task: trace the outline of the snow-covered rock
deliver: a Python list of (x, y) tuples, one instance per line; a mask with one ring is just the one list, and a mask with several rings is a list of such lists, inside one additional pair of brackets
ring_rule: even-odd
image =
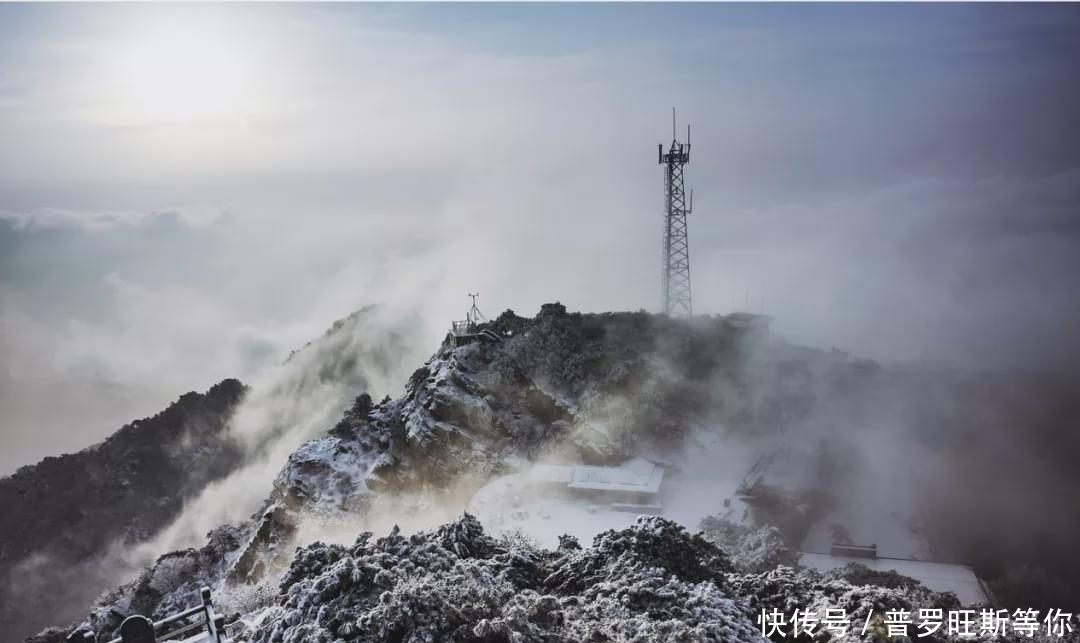
[[(724, 426), (747, 432), (802, 411), (806, 390), (758, 386), (761, 366), (748, 366), (738, 330), (713, 317), (678, 320), (641, 313), (579, 315), (550, 303), (532, 320), (506, 312), (488, 326), (505, 337), (502, 342), (443, 346), (413, 374), (400, 397), (375, 403), (363, 393), (334, 428), (296, 449), (278, 475), (263, 510), (231, 533), (236, 545), (184, 551), (163, 558), (137, 582), (107, 596), (95, 609), (94, 630), (111, 635), (120, 616), (137, 611), (155, 616), (190, 603), (198, 584), (208, 584), (228, 595), (231, 583), (265, 583), (280, 566), (288, 566), (272, 602), (239, 590), (233, 602), (250, 611), (230, 616), (235, 635), (257, 643), (337, 641), (761, 641), (754, 617), (759, 609), (845, 607), (854, 615), (869, 608), (953, 605), (956, 600), (913, 585), (844, 572), (821, 573), (788, 567), (791, 553), (777, 529), (748, 529), (746, 508), (736, 496), (739, 474), (721, 470), (717, 478), (701, 479), (672, 469), (671, 481), (685, 486), (670, 502), (683, 525), (696, 525), (702, 516), (724, 511), (739, 524), (728, 533), (691, 534), (670, 519), (652, 517), (627, 525), (629, 513), (606, 525), (597, 506), (531, 505), (516, 473), (541, 460), (606, 466), (633, 456), (684, 450), (694, 433), (718, 434)], [(380, 507), (424, 513), (457, 490), (459, 506), (477, 488), (474, 505), (484, 522), (468, 516), (437, 529), (411, 534), (396, 529), (382, 539), (364, 533), (350, 546), (296, 540), (313, 516), (344, 526), (376, 518)], [(759, 495), (770, 491), (776, 522), (808, 523), (815, 511), (807, 499), (757, 484)], [(583, 549), (567, 524), (580, 521), (593, 524), (593, 545)], [(529, 529), (514, 530), (528, 521), (545, 524), (542, 547), (531, 545)], [(708, 453), (709, 467), (740, 458)]]
[(731, 569), (721, 551), (671, 522), (645, 518), (629, 529), (602, 533), (590, 549), (567, 547), (552, 551), (487, 536), (476, 519), (466, 515), (440, 529), (407, 537), (395, 530), (374, 542), (370, 533), (362, 534), (353, 547), (316, 544), (300, 550), (281, 584), (279, 605), (250, 636), (254, 643), (351, 640), (376, 642), (463, 641), (761, 641), (745, 603), (724, 592), (725, 576)]

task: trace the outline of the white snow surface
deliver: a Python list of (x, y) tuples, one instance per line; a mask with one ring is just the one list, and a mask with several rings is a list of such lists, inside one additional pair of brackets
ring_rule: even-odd
[(368, 494), (366, 482), (373, 467), (382, 455), (377, 452), (357, 450), (356, 443), (331, 436), (325, 436), (307, 442), (291, 455), (287, 464), (282, 470), (275, 482), (277, 486), (303, 491), (310, 507), (342, 508), (347, 499)]

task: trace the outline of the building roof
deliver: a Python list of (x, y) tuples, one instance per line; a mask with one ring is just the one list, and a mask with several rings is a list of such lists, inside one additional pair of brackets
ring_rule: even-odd
[(528, 476), (530, 481), (534, 483), (549, 483), (568, 484), (572, 481), (574, 467), (570, 466), (543, 464), (537, 464), (529, 472)]
[(871, 569), (879, 571), (893, 571), (921, 582), (925, 587), (938, 592), (950, 591), (956, 594), (961, 603), (967, 605), (990, 602), (978, 578), (970, 567), (961, 565), (893, 558), (881, 558), (873, 559), (815, 553), (803, 553), (798, 562), (804, 566), (822, 571), (826, 571), (844, 566), (852, 562), (861, 564)]
[(616, 467), (588, 466), (584, 465), (572, 466), (545, 464), (536, 465), (527, 473), (531, 483), (563, 485), (575, 490), (616, 491), (653, 494), (658, 493), (663, 477), (664, 468), (645, 458), (637, 457)]
[(725, 316), (726, 323), (739, 328), (748, 328), (767, 329), (771, 324), (773, 318), (767, 315), (755, 314), (741, 311), (731, 313)]
[(663, 478), (664, 469), (646, 458), (637, 457), (617, 467), (574, 466), (572, 479), (567, 486), (572, 489), (604, 491), (619, 491), (654, 494), (658, 492)]

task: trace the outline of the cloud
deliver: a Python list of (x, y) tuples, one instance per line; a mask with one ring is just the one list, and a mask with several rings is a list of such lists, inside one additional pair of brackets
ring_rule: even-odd
[(399, 395), (411, 370), (426, 358), (427, 347), (422, 340), (423, 324), (407, 306), (369, 307), (343, 320), (325, 335), (290, 356), (286, 362), (259, 375), (229, 422), (229, 430), (242, 446), (243, 460), (229, 476), (208, 485), (187, 503), (181, 514), (151, 540), (121, 552), (133, 568), (147, 564), (163, 552), (201, 544), (209, 530), (226, 523), (239, 523), (259, 511), (272, 490), (272, 482), (292, 452), (308, 440), (319, 436), (335, 425), (360, 392), (367, 392), (375, 401), (387, 395)]
[[(658, 303), (662, 185), (652, 146), (667, 137), (671, 102), (694, 127), (688, 184), (696, 190), (690, 229), (695, 310), (714, 313), (747, 306), (776, 315), (776, 329), (794, 339), (885, 359), (942, 359), (974, 366), (1072, 367), (1078, 358), (1074, 213), (1079, 198), (1074, 44), (1067, 35), (1079, 19), (1074, 9), (970, 7), (522, 7), (518, 8), (184, 7), (4, 8), (0, 85), (17, 93), (15, 102), (0, 100), (0, 272), (4, 413), (5, 468), (97, 441), (129, 419), (155, 412), (184, 390), (200, 390), (221, 377), (256, 378), (337, 319), (372, 302), (408, 304), (421, 312), (423, 341), (433, 350), (449, 318), (460, 317), (473, 291), (491, 316), (508, 307), (529, 314), (549, 300), (582, 310), (655, 308)], [(237, 113), (124, 123), (108, 113), (120, 98), (97, 84), (108, 62), (158, 32), (162, 24), (204, 24), (215, 48), (243, 56), (247, 97)], [(685, 48), (668, 48), (669, 27), (686, 34)]]

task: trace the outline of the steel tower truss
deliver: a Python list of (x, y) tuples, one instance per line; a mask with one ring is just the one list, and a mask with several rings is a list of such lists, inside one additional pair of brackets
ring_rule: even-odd
[(683, 166), (689, 162), (690, 145), (689, 140), (690, 130), (687, 126), (687, 139), (685, 143), (679, 142), (675, 132), (675, 114), (673, 109), (673, 139), (669, 150), (665, 154), (662, 143), (658, 147), (658, 163), (665, 166), (665, 189), (666, 213), (663, 237), (663, 271), (662, 276), (663, 298), (663, 311), (669, 315), (692, 315), (691, 288), (688, 240), (687, 215), (692, 211), (692, 191), (688, 200), (685, 192)]

